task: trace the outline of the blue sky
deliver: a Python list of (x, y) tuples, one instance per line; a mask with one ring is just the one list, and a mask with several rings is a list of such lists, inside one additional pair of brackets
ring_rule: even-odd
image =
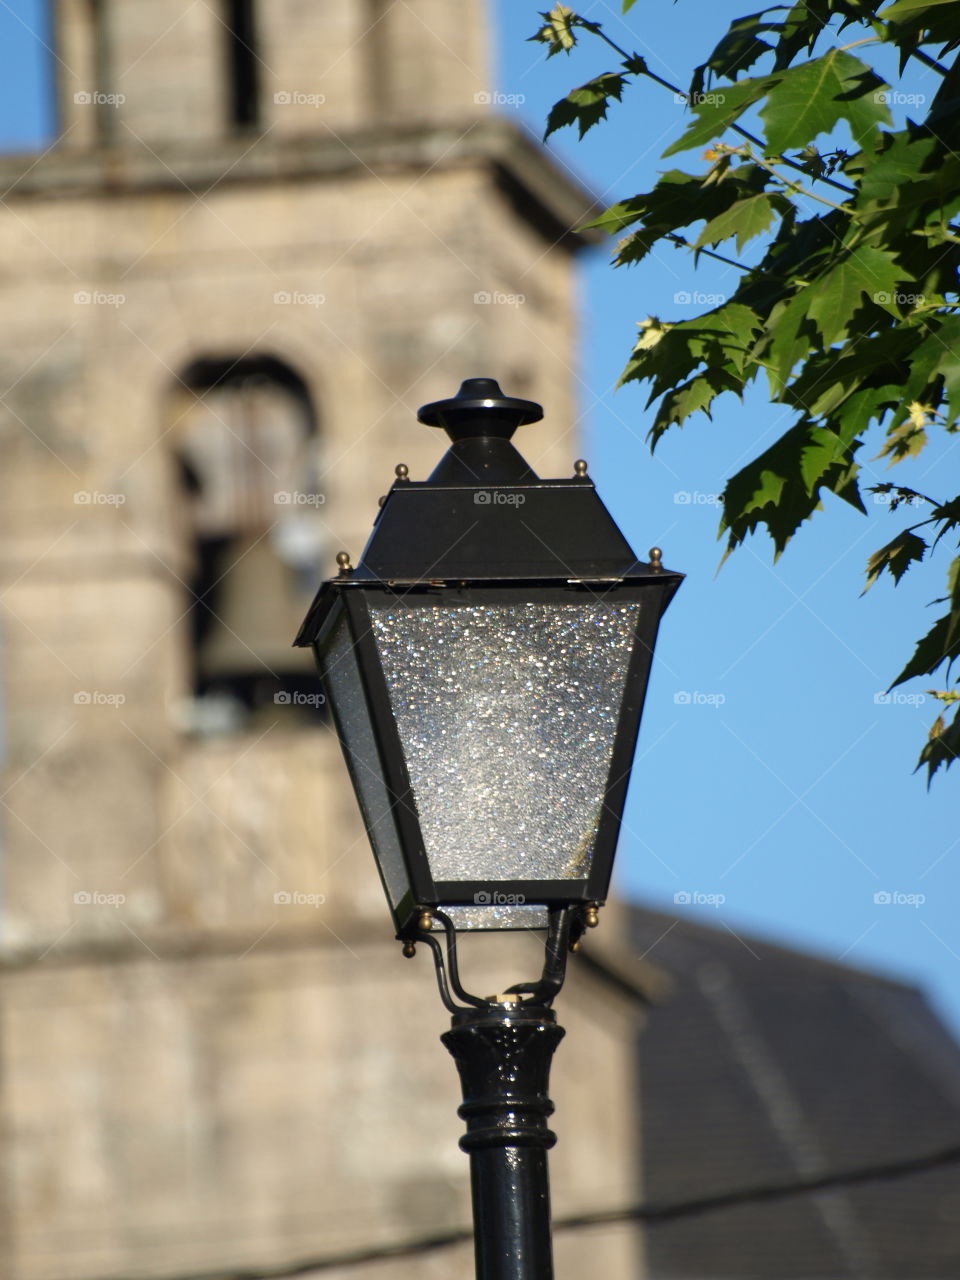
[[(894, 589), (883, 583), (861, 599), (866, 556), (901, 527), (901, 517), (876, 504), (866, 519), (836, 501), (800, 534), (777, 565), (762, 538), (737, 553), (720, 572), (716, 498), (728, 476), (784, 430), (790, 420), (758, 390), (744, 405), (725, 396), (711, 422), (699, 417), (665, 439), (652, 459), (644, 439), (650, 420), (642, 387), (613, 390), (640, 321), (650, 314), (676, 320), (693, 312), (676, 294), (732, 292), (734, 270), (706, 261), (698, 272), (683, 251), (660, 252), (638, 269), (613, 271), (600, 248), (586, 257), (582, 270), (582, 341), (579, 374), (587, 457), (600, 491), (639, 552), (659, 543), (667, 565), (689, 575), (663, 623), (619, 857), (619, 887), (675, 914), (686, 913), (744, 938), (755, 933), (923, 984), (938, 1010), (960, 1031), (960, 941), (955, 927), (960, 849), (955, 797), (960, 771), (940, 777), (930, 793), (912, 766), (935, 709), (927, 703), (876, 702), (934, 618), (927, 603), (942, 592), (945, 564)], [(645, 81), (581, 144), (570, 130), (550, 141), (553, 153), (608, 203), (653, 186), (659, 168), (700, 161), (682, 156), (663, 165), (659, 155), (683, 128), (685, 108), (670, 93)], [(609, 24), (610, 33), (668, 79), (684, 85), (730, 21), (751, 6), (698, 0), (646, 0), (624, 23), (610, 4), (585, 3), (580, 11)], [(0, 146), (7, 150), (46, 145), (54, 130), (47, 55), (28, 29), (46, 29), (42, 0), (0, 5)], [(513, 111), (538, 135), (552, 101), (615, 61), (600, 47), (546, 63), (541, 47), (524, 42), (537, 26), (537, 4), (499, 0), (499, 90), (525, 98)], [(950, 491), (960, 453), (954, 446), (933, 445), (908, 469), (869, 463), (877, 480), (894, 479), (933, 492)], [(910, 71), (910, 89), (930, 93), (932, 73)], [(876, 893), (924, 900), (877, 903)], [(677, 893), (701, 896), (701, 903), (674, 903)], [(871, 437), (861, 456), (873, 457), (881, 445)], [(922, 695), (924, 682), (901, 692)]]

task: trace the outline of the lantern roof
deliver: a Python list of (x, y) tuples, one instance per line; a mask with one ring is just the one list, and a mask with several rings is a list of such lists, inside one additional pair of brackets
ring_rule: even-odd
[(402, 588), (532, 583), (609, 585), (656, 580), (665, 591), (664, 606), (680, 585), (682, 575), (665, 571), (658, 558), (640, 562), (602, 502), (583, 464), (577, 463), (577, 474), (567, 479), (539, 479), (509, 440), (518, 426), (539, 420), (543, 410), (535, 402), (504, 396), (495, 379), (466, 379), (457, 396), (421, 407), (417, 418), (426, 424), (445, 428), (452, 444), (429, 479), (419, 482), (408, 480), (403, 467), (381, 508), (357, 568), (343, 570), (321, 587), (294, 644), (307, 647), (316, 641), (337, 590), (347, 587), (386, 586)]

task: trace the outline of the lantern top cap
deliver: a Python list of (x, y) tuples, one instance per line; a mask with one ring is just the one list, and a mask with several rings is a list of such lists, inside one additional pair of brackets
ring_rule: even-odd
[(539, 421), (543, 418), (543, 407), (535, 402), (504, 395), (497, 381), (491, 378), (471, 378), (463, 381), (456, 396), (424, 405), (418, 411), (418, 421), (427, 425), (444, 428), (453, 441), (477, 437), (509, 439), (518, 426)]

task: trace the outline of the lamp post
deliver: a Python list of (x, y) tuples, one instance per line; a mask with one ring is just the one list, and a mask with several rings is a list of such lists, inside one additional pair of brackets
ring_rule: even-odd
[[(357, 567), (341, 551), (337, 576), (323, 583), (295, 643), (313, 648), (404, 954), (423, 941), (432, 951), (442, 1000), (453, 1016), (443, 1041), (460, 1071), (466, 1132), (459, 1145), (470, 1154), (477, 1271), (480, 1280), (551, 1280), (552, 1271), (546, 1150), (554, 1144), (548, 1088), (551, 1057), (563, 1034), (550, 1007), (564, 980), (567, 953), (596, 921), (607, 891), (659, 619), (682, 578), (663, 569), (658, 548), (639, 563), (598, 496), (582, 461), (571, 479), (540, 480), (510, 442), (516, 427), (542, 418), (540, 405), (504, 395), (494, 379), (465, 380), (457, 396), (421, 407), (419, 421), (446, 429), (452, 443), (428, 480), (415, 483), (401, 464)], [(481, 999), (462, 988), (457, 963), (457, 936), (474, 930), (545, 929), (545, 959), (539, 980), (514, 984), (505, 994)]]

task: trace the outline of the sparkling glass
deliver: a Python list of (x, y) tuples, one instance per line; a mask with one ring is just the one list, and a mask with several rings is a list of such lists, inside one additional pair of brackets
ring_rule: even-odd
[(406, 761), (427, 855), (435, 881), (489, 881), (491, 888), (510, 880), (581, 880), (588, 876), (607, 784), (629, 660), (636, 640), (639, 602), (609, 604), (590, 597), (565, 603), (411, 604), (408, 599), (370, 603), (371, 623)]
[(468, 906), (448, 905), (443, 908), (457, 931), (502, 929), (507, 930), (532, 930), (547, 929), (549, 922), (549, 914), (546, 907), (533, 905), (497, 905)]

